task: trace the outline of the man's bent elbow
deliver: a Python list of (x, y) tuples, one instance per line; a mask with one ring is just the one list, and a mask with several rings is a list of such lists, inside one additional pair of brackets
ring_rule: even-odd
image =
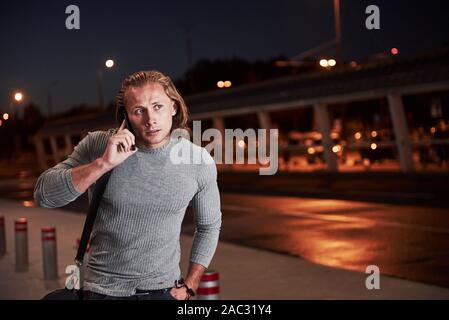
[(39, 190), (35, 190), (33, 196), (35, 205), (42, 208), (55, 208), (56, 206), (50, 202), (46, 200), (43, 196), (41, 191)]

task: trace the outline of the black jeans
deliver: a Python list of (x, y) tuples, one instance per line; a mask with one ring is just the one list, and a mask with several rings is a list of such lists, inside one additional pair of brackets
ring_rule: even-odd
[(171, 295), (170, 290), (173, 288), (166, 288), (164, 289), (147, 291), (145, 290), (137, 290), (135, 295), (123, 297), (119, 297), (106, 295), (97, 293), (90, 291), (84, 291), (83, 299), (86, 300), (177, 300)]

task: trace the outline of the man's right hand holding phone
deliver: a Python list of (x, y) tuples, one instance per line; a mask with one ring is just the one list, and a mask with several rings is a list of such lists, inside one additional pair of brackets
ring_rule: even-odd
[(115, 167), (120, 164), (133, 154), (137, 152), (137, 148), (135, 144), (135, 137), (125, 126), (125, 119), (115, 134), (109, 138), (108, 142), (107, 147), (102, 157), (105, 164), (111, 169)]

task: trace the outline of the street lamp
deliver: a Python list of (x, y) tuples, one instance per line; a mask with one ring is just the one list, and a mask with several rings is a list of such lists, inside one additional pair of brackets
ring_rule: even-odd
[(21, 102), (23, 99), (23, 94), (21, 92), (18, 92), (14, 93), (14, 100), (17, 102)]
[(108, 59), (107, 61), (106, 59), (105, 66), (108, 68), (112, 68), (114, 65), (114, 60), (110, 59)]
[(341, 16), (340, 11), (341, 13), (340, 4), (340, 0), (333, 0), (334, 15), (335, 23), (336, 43), (336, 49), (337, 59), (341, 64), (343, 61), (342, 46), (341, 25)]
[[(10, 114), (14, 114), (14, 120), (17, 116), (17, 106), (18, 108), (21, 102), (22, 103), (23, 102), (25, 98), (25, 94), (21, 91), (14, 91), (12, 95), (12, 99), (10, 100), (9, 107), (9, 112)], [(16, 107), (16, 108), (14, 108), (14, 104)], [(7, 117), (9, 118), (9, 114)]]
[[(104, 95), (103, 90), (104, 84), (103, 69), (101, 68), (100, 67), (97, 71), (97, 82), (98, 98), (98, 102), (100, 107), (103, 108), (104, 106)], [(109, 69), (113, 67), (115, 63), (114, 60), (110, 59), (107, 59), (105, 62), (105, 66)]]
[(217, 87), (220, 88), (228, 88), (232, 86), (232, 82), (228, 80), (224, 81), (218, 81), (217, 83)]
[(335, 145), (332, 147), (332, 151), (335, 153), (337, 153), (341, 151), (341, 146), (339, 145)]
[(319, 62), (320, 66), (324, 68), (328, 67), (328, 61), (325, 59), (321, 59)]
[(329, 68), (329, 69), (335, 66), (336, 64), (336, 60), (331, 58), (332, 59), (324, 59), (324, 58), (319, 61), (320, 66), (324, 68)]

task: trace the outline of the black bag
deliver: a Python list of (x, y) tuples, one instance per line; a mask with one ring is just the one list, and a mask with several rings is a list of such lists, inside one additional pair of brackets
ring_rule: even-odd
[[(90, 237), (100, 202), (112, 171), (111, 169), (99, 179), (96, 183), (84, 225), (76, 257), (75, 262), (78, 267), (82, 266), (84, 256)], [(82, 288), (78, 290), (76, 289), (71, 289), (63, 288), (51, 292), (42, 298), (42, 300), (83, 300), (83, 292)]]
[(51, 292), (42, 298), (42, 300), (83, 300), (83, 290), (71, 289), (64, 288), (62, 289), (58, 289), (54, 291)]

